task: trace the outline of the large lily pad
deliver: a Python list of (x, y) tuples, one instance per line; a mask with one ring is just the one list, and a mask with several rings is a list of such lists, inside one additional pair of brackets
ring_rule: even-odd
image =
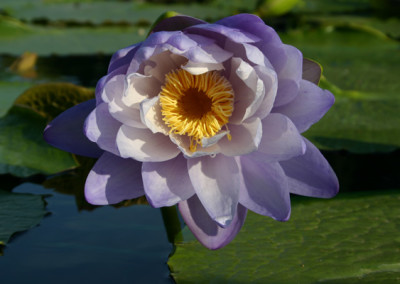
[(226, 247), (218, 251), (209, 251), (197, 242), (192, 242), (177, 244), (176, 252), (169, 261), (173, 276), (177, 283), (341, 283), (358, 283), (363, 280), (369, 283), (398, 283), (400, 276), (400, 239), (398, 233), (400, 225), (400, 191), (395, 190), (383, 192), (345, 193), (331, 200), (322, 200), (298, 198), (292, 202), (292, 217), (288, 222), (283, 223), (249, 212), (245, 225), (234, 241)]
[(0, 190), (0, 245), (5, 245), (10, 239), (13, 234), (27, 230), (39, 224), (42, 219), (47, 213), (45, 209), (45, 201), (43, 200), (43, 196), (37, 195), (27, 194), (11, 193), (6, 191)]
[(34, 111), (25, 107), (15, 106), (10, 109), (7, 115), (0, 119), (0, 174), (10, 173), (17, 176), (24, 177), (31, 175), (40, 173), (45, 174), (52, 174), (66, 169), (75, 167), (77, 164), (69, 153), (59, 150), (48, 145), (43, 139), (42, 134), (47, 122), (46, 119)]
[(350, 28), (336, 29), (335, 26), (329, 26), (325, 28), (309, 29), (306, 28), (293, 30), (286, 33), (280, 34), (284, 42), (295, 46), (302, 51), (304, 56), (318, 61), (324, 68), (324, 74), (332, 83), (345, 90), (353, 90), (378, 93), (390, 96), (398, 96), (398, 91), (400, 88), (400, 82), (398, 76), (400, 68), (399, 44), (397, 41), (376, 36), (370, 33)]
[(108, 27), (92, 28), (88, 27), (62, 28), (33, 26), (19, 22), (11, 18), (0, 17), (0, 53), (19, 55), (27, 51), (34, 52), (40, 56), (52, 54), (64, 55), (69, 54), (113, 53), (117, 50), (135, 43), (141, 41), (145, 35), (148, 29), (136, 27)]
[(400, 118), (398, 114), (400, 107), (400, 97), (398, 92), (400, 85), (397, 74), (400, 74), (400, 56), (396, 56), (399, 46), (398, 42), (369, 33), (348, 28), (342, 29), (336, 29), (332, 26), (328, 28), (324, 28), (305, 30), (294, 30), (282, 35), (284, 42), (292, 44), (300, 49), (305, 56), (317, 60), (324, 68), (324, 74), (330, 81), (324, 80), (320, 83), (323, 88), (328, 88), (335, 94), (336, 100), (335, 104), (325, 117), (304, 134), (322, 149), (344, 149), (356, 152), (391, 151), (400, 147)]
[(400, 118), (399, 114), (400, 106), (400, 98), (399, 94), (382, 94), (377, 92), (372, 93), (357, 91), (346, 91), (342, 90), (323, 79), (321, 82), (321, 87), (331, 90), (335, 95), (336, 100), (334, 105), (322, 119), (308, 130), (304, 135), (308, 138), (321, 149), (334, 150), (338, 150), (345, 149), (357, 153), (389, 152), (394, 150), (400, 148)]
[(123, 23), (139, 25), (149, 25), (161, 14), (167, 10), (172, 10), (184, 14), (191, 15), (198, 18), (209, 19), (216, 19), (230, 14), (235, 7), (225, 5), (224, 9), (211, 3), (208, 6), (195, 3), (187, 4), (169, 4), (142, 3), (135, 1), (92, 1), (90, 2), (86, 1), (72, 3), (71, 1), (60, 1), (51, 3), (50, 1), (31, 1), (24, 3), (26, 1), (9, 1), (2, 6), (11, 16), (28, 21), (40, 20), (45, 21), (66, 21), (85, 24)]
[(9, 109), (13, 104), (16, 98), (27, 89), (32, 85), (30, 83), (12, 82), (0, 82), (0, 118), (6, 114)]

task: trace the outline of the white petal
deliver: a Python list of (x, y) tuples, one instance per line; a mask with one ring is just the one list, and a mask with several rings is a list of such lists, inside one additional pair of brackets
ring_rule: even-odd
[(188, 136), (171, 133), (169, 135), (172, 142), (177, 145), (180, 150), (184, 155), (187, 158), (195, 158), (205, 156), (214, 156), (218, 153), (220, 153), (220, 149), (218, 144), (213, 144), (209, 145), (206, 147), (202, 147), (201, 145), (197, 145), (197, 148), (195, 152), (190, 151), (190, 140)]
[(161, 83), (159, 84), (164, 84), (165, 79), (165, 75), (171, 71), (181, 67), (183, 65), (188, 61), (185, 57), (171, 53), (170, 51), (165, 51), (154, 55), (144, 62), (141, 67), (143, 74), (147, 76), (151, 76), (156, 79)]
[(265, 89), (264, 82), (259, 78), (257, 73), (253, 67), (241, 59), (239, 58), (232, 58), (231, 63), (231, 72), (229, 76), (229, 81), (232, 85), (234, 92), (235, 99), (234, 106), (234, 111), (230, 119), (230, 123), (239, 124), (244, 120), (252, 116), (258, 109), (265, 96)]
[(226, 157), (222, 155), (218, 155), (214, 158), (208, 157), (204, 157), (188, 160), (189, 175), (197, 195), (205, 209), (213, 220), (217, 222), (220, 226), (225, 227), (229, 225), (236, 213), (238, 201), (240, 182), (239, 169), (237, 163), (234, 158)]
[(157, 79), (150, 76), (146, 76), (138, 73), (133, 73), (127, 77), (127, 86), (123, 97), (122, 98), (122, 102), (128, 107), (137, 107), (138, 109), (140, 103), (145, 99), (151, 98), (158, 95), (161, 90), (161, 83)]
[(162, 118), (161, 108), (158, 96), (151, 99), (147, 99), (143, 101), (140, 105), (140, 113), (141, 119), (146, 126), (154, 133), (162, 133), (165, 135), (169, 135), (170, 128), (165, 124)]
[(260, 118), (254, 117), (247, 120), (239, 125), (229, 125), (229, 130), (232, 138), (230, 141), (226, 138), (221, 139), (218, 143), (221, 149), (221, 153), (227, 156), (237, 156), (247, 154), (257, 149), (263, 134), (262, 129), (262, 124)]
[(207, 72), (218, 70), (223, 70), (224, 68), (223, 64), (221, 63), (199, 63), (190, 61), (181, 68), (187, 71), (193, 75), (198, 75), (203, 74)]
[(139, 129), (123, 125), (118, 132), (116, 140), (116, 143), (122, 158), (132, 158), (139, 161), (150, 162), (156, 162), (169, 160), (177, 156), (180, 151), (171, 141), (168, 136), (159, 133), (153, 134), (149, 129)]

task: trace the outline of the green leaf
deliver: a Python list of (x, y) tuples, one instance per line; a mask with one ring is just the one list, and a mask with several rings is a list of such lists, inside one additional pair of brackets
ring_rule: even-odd
[(68, 83), (46, 83), (33, 86), (15, 100), (16, 105), (27, 107), (35, 111), (49, 121), (53, 119), (62, 112), (80, 103), (88, 100), (94, 98), (94, 90), (75, 85)]
[(47, 123), (45, 118), (29, 108), (19, 106), (15, 106), (10, 109), (7, 115), (0, 119), (0, 174), (10, 173), (17, 176), (24, 177), (38, 173), (49, 174), (56, 173), (76, 166), (76, 163), (70, 154), (50, 146), (43, 140), (42, 133)]
[[(169, 3), (163, 4), (122, 1), (103, 1), (75, 3), (60, 2), (58, 3), (47, 3), (44, 1), (33, 1), (29, 0), (27, 4), (23, 1), (11, 1), (3, 5), (3, 9), (9, 12), (14, 18), (21, 19), (28, 21), (40, 20), (45, 23), (52, 22), (63, 22), (100, 25), (101, 24), (114, 23), (134, 25), (149, 26), (162, 14), (166, 11), (175, 11), (186, 15), (190, 15), (197, 18), (208, 19), (217, 19), (230, 14), (235, 5), (225, 5), (225, 10), (211, 2), (207, 5), (203, 5), (196, 3), (191, 3), (173, 4)], [(242, 2), (240, 6), (244, 6)]]
[(64, 55), (73, 54), (113, 53), (117, 50), (143, 40), (147, 30), (143, 28), (135, 27), (101, 27), (96, 29), (88, 27), (63, 28), (31, 26), (24, 24), (22, 29), (19, 25), (8, 26), (4, 29), (4, 22), (8, 23), (9, 20), (0, 18), (0, 53), (4, 53), (14, 55), (19, 55), (27, 51), (34, 52), (41, 56), (53, 54)]
[(400, 57), (394, 55), (398, 53), (398, 42), (378, 37), (372, 34), (346, 28), (338, 30), (327, 28), (326, 29), (294, 30), (282, 35), (283, 41), (293, 45), (300, 49), (306, 57), (310, 57), (318, 61), (324, 68), (324, 74), (329, 81), (325, 80), (321, 81), (321, 87), (329, 89), (335, 94), (336, 100), (335, 104), (323, 118), (306, 132), (305, 136), (322, 149), (337, 150), (344, 149), (354, 152), (363, 153), (391, 151), (400, 147), (400, 117), (398, 113), (400, 106), (400, 97), (398, 91), (400, 87), (400, 81), (397, 76), (400, 72)]
[(334, 93), (335, 97), (335, 103), (325, 116), (317, 123), (303, 134), (321, 149), (330, 150), (338, 150), (345, 149), (357, 153), (389, 152), (394, 150), (400, 148), (400, 118), (399, 114), (400, 104), (400, 96), (397, 94), (389, 94), (371, 93), (356, 91), (345, 91), (340, 89), (323, 78), (320, 85), (323, 89), (328, 89)]
[(382, 192), (344, 193), (330, 200), (323, 200), (307, 198), (293, 198), (291, 220), (283, 223), (249, 212), (244, 226), (232, 243), (217, 251), (209, 251), (197, 242), (179, 243), (174, 254), (168, 261), (173, 277), (177, 283), (323, 283), (358, 283), (365, 280), (371, 283), (397, 283), (400, 278), (400, 238), (398, 232), (400, 225), (400, 190)]
[(38, 225), (44, 216), (48, 213), (45, 209), (45, 202), (42, 197), (44, 196), (28, 194), (10, 193), (6, 191), (0, 190), (0, 244), (4, 245), (9, 242), (10, 239), (13, 234), (27, 230)]
[(31, 86), (31, 84), (29, 83), (15, 82), (0, 82), (0, 118), (4, 116), (14, 103), (15, 99)]
[(286, 43), (294, 46), (301, 50), (304, 56), (315, 60), (323, 66), (325, 77), (340, 88), (346, 90), (353, 90), (384, 94), (390, 96), (398, 96), (398, 91), (400, 88), (400, 80), (398, 80), (398, 74), (400, 74), (400, 56), (396, 56), (398, 53), (399, 43), (396, 41), (375, 36), (370, 33), (360, 31), (348, 28), (337, 29), (333, 26), (324, 28), (312, 29), (305, 28), (292, 30), (287, 33), (281, 34), (282, 41)]

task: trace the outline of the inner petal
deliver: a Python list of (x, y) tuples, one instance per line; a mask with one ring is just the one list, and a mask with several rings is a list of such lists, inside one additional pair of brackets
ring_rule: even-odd
[(217, 71), (211, 71), (198, 75), (194, 75), (183, 69), (178, 69), (167, 74), (165, 78), (165, 83), (160, 93), (160, 102), (163, 119), (166, 124), (170, 129), (170, 133), (189, 136), (190, 140), (190, 151), (195, 152), (198, 145), (202, 145), (202, 139), (212, 137), (218, 133), (224, 125), (228, 123), (233, 111), (233, 107), (234, 95), (232, 87), (228, 80)]

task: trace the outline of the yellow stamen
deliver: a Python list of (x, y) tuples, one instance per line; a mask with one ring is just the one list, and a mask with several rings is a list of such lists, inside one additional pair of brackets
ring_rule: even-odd
[[(182, 69), (178, 69), (168, 73), (165, 78), (165, 83), (160, 93), (160, 102), (162, 110), (163, 119), (167, 126), (171, 128), (170, 133), (189, 136), (190, 140), (190, 150), (195, 153), (197, 145), (201, 145), (202, 138), (209, 138), (217, 134), (223, 126), (227, 124), (233, 111), (233, 106), (234, 96), (232, 87), (228, 80), (215, 71), (208, 72), (200, 75), (194, 75)], [(231, 139), (230, 133), (227, 139)]]

